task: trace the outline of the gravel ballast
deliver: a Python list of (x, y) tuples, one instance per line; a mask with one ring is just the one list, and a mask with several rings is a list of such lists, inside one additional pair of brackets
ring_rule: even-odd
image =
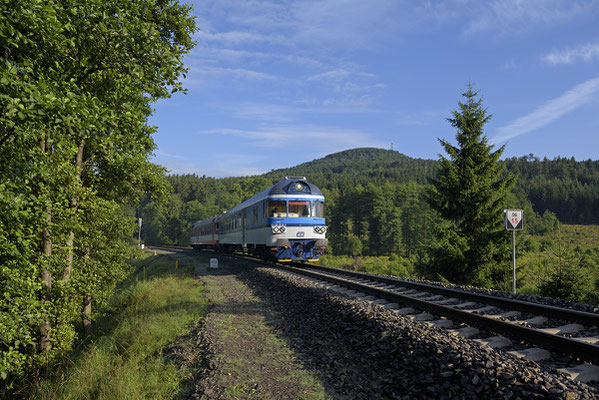
[(336, 295), (312, 283), (271, 268), (257, 268), (247, 265), (238, 276), (275, 310), (280, 316), (273, 324), (276, 332), (287, 342), (307, 368), (314, 371), (322, 380), (327, 392), (334, 398), (368, 399), (399, 398), (479, 399), (484, 398), (516, 399), (541, 398), (589, 399), (599, 398), (599, 392), (594, 388), (559, 375), (546, 373), (536, 363), (517, 359), (479, 345), (471, 341), (448, 335), (440, 329), (430, 328), (401, 316), (381, 306)]

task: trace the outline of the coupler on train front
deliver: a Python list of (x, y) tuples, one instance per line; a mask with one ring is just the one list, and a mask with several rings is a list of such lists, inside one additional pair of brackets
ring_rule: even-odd
[(285, 262), (300, 261), (318, 261), (320, 256), (324, 251), (328, 244), (328, 239), (307, 239), (303, 240), (291, 239), (277, 239), (275, 246), (270, 248), (272, 255), (279, 261)]

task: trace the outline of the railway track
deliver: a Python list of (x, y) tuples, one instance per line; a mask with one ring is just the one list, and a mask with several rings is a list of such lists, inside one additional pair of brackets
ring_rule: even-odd
[(518, 300), (487, 295), (387, 277), (314, 265), (295, 264), (277, 266), (292, 273), (309, 277), (325, 285), (335, 285), (342, 288), (341, 292), (353, 297), (361, 297), (388, 307), (410, 318), (421, 321), (430, 326), (446, 329), (448, 333), (466, 338), (473, 338), (482, 345), (498, 349), (508, 349), (509, 354), (539, 362), (554, 359), (556, 355), (570, 357), (569, 364), (575, 363), (579, 360), (588, 362), (557, 369), (573, 378), (584, 382), (599, 381), (599, 367), (593, 364), (599, 363), (599, 314), (590, 313)]
[[(546, 365), (582, 382), (599, 381), (599, 314), (580, 311), (448, 288), (388, 277), (300, 263), (284, 264), (267, 263), (348, 296), (355, 297), (380, 304), (400, 314), (428, 325), (446, 330), (448, 334), (455, 335), (474, 340), (483, 345)], [(254, 262), (266, 263), (251, 257), (238, 255), (234, 257)]]

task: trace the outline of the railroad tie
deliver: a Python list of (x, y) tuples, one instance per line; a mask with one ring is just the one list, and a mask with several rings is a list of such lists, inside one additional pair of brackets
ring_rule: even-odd
[(567, 368), (559, 369), (557, 370), (567, 375), (571, 378), (585, 383), (592, 381), (599, 381), (599, 367), (591, 364), (582, 364), (572, 368)]
[(502, 336), (495, 336), (484, 339), (474, 339), (474, 341), (482, 345), (482, 346), (486, 346), (494, 349), (498, 349), (512, 346), (511, 340), (506, 337)]
[(509, 351), (506, 353), (519, 358), (524, 358), (536, 362), (545, 360), (551, 358), (550, 352), (546, 350), (538, 348), (529, 348), (524, 350), (518, 351)]

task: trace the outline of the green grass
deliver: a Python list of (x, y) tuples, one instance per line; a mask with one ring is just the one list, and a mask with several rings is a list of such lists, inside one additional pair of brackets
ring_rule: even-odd
[[(539, 294), (539, 287), (550, 279), (551, 275), (560, 264), (581, 268), (585, 271), (586, 279), (592, 284), (599, 279), (599, 225), (566, 225), (562, 224), (557, 231), (545, 236), (517, 235), (516, 241), (517, 249), (517, 268), (519, 293)], [(595, 287), (590, 287), (586, 301), (596, 303)]]
[(136, 262), (138, 271), (121, 289), (114, 299), (111, 312), (95, 327), (96, 332), (89, 342), (78, 349), (71, 358), (49, 376), (34, 383), (28, 397), (44, 399), (66, 399), (95, 398), (112, 399), (171, 398), (184, 395), (181, 391), (185, 386), (186, 372), (180, 370), (173, 359), (163, 354), (164, 348), (189, 331), (190, 325), (206, 315), (208, 305), (201, 282), (192, 277), (193, 265), (179, 264), (175, 270), (175, 259), (159, 255)]

